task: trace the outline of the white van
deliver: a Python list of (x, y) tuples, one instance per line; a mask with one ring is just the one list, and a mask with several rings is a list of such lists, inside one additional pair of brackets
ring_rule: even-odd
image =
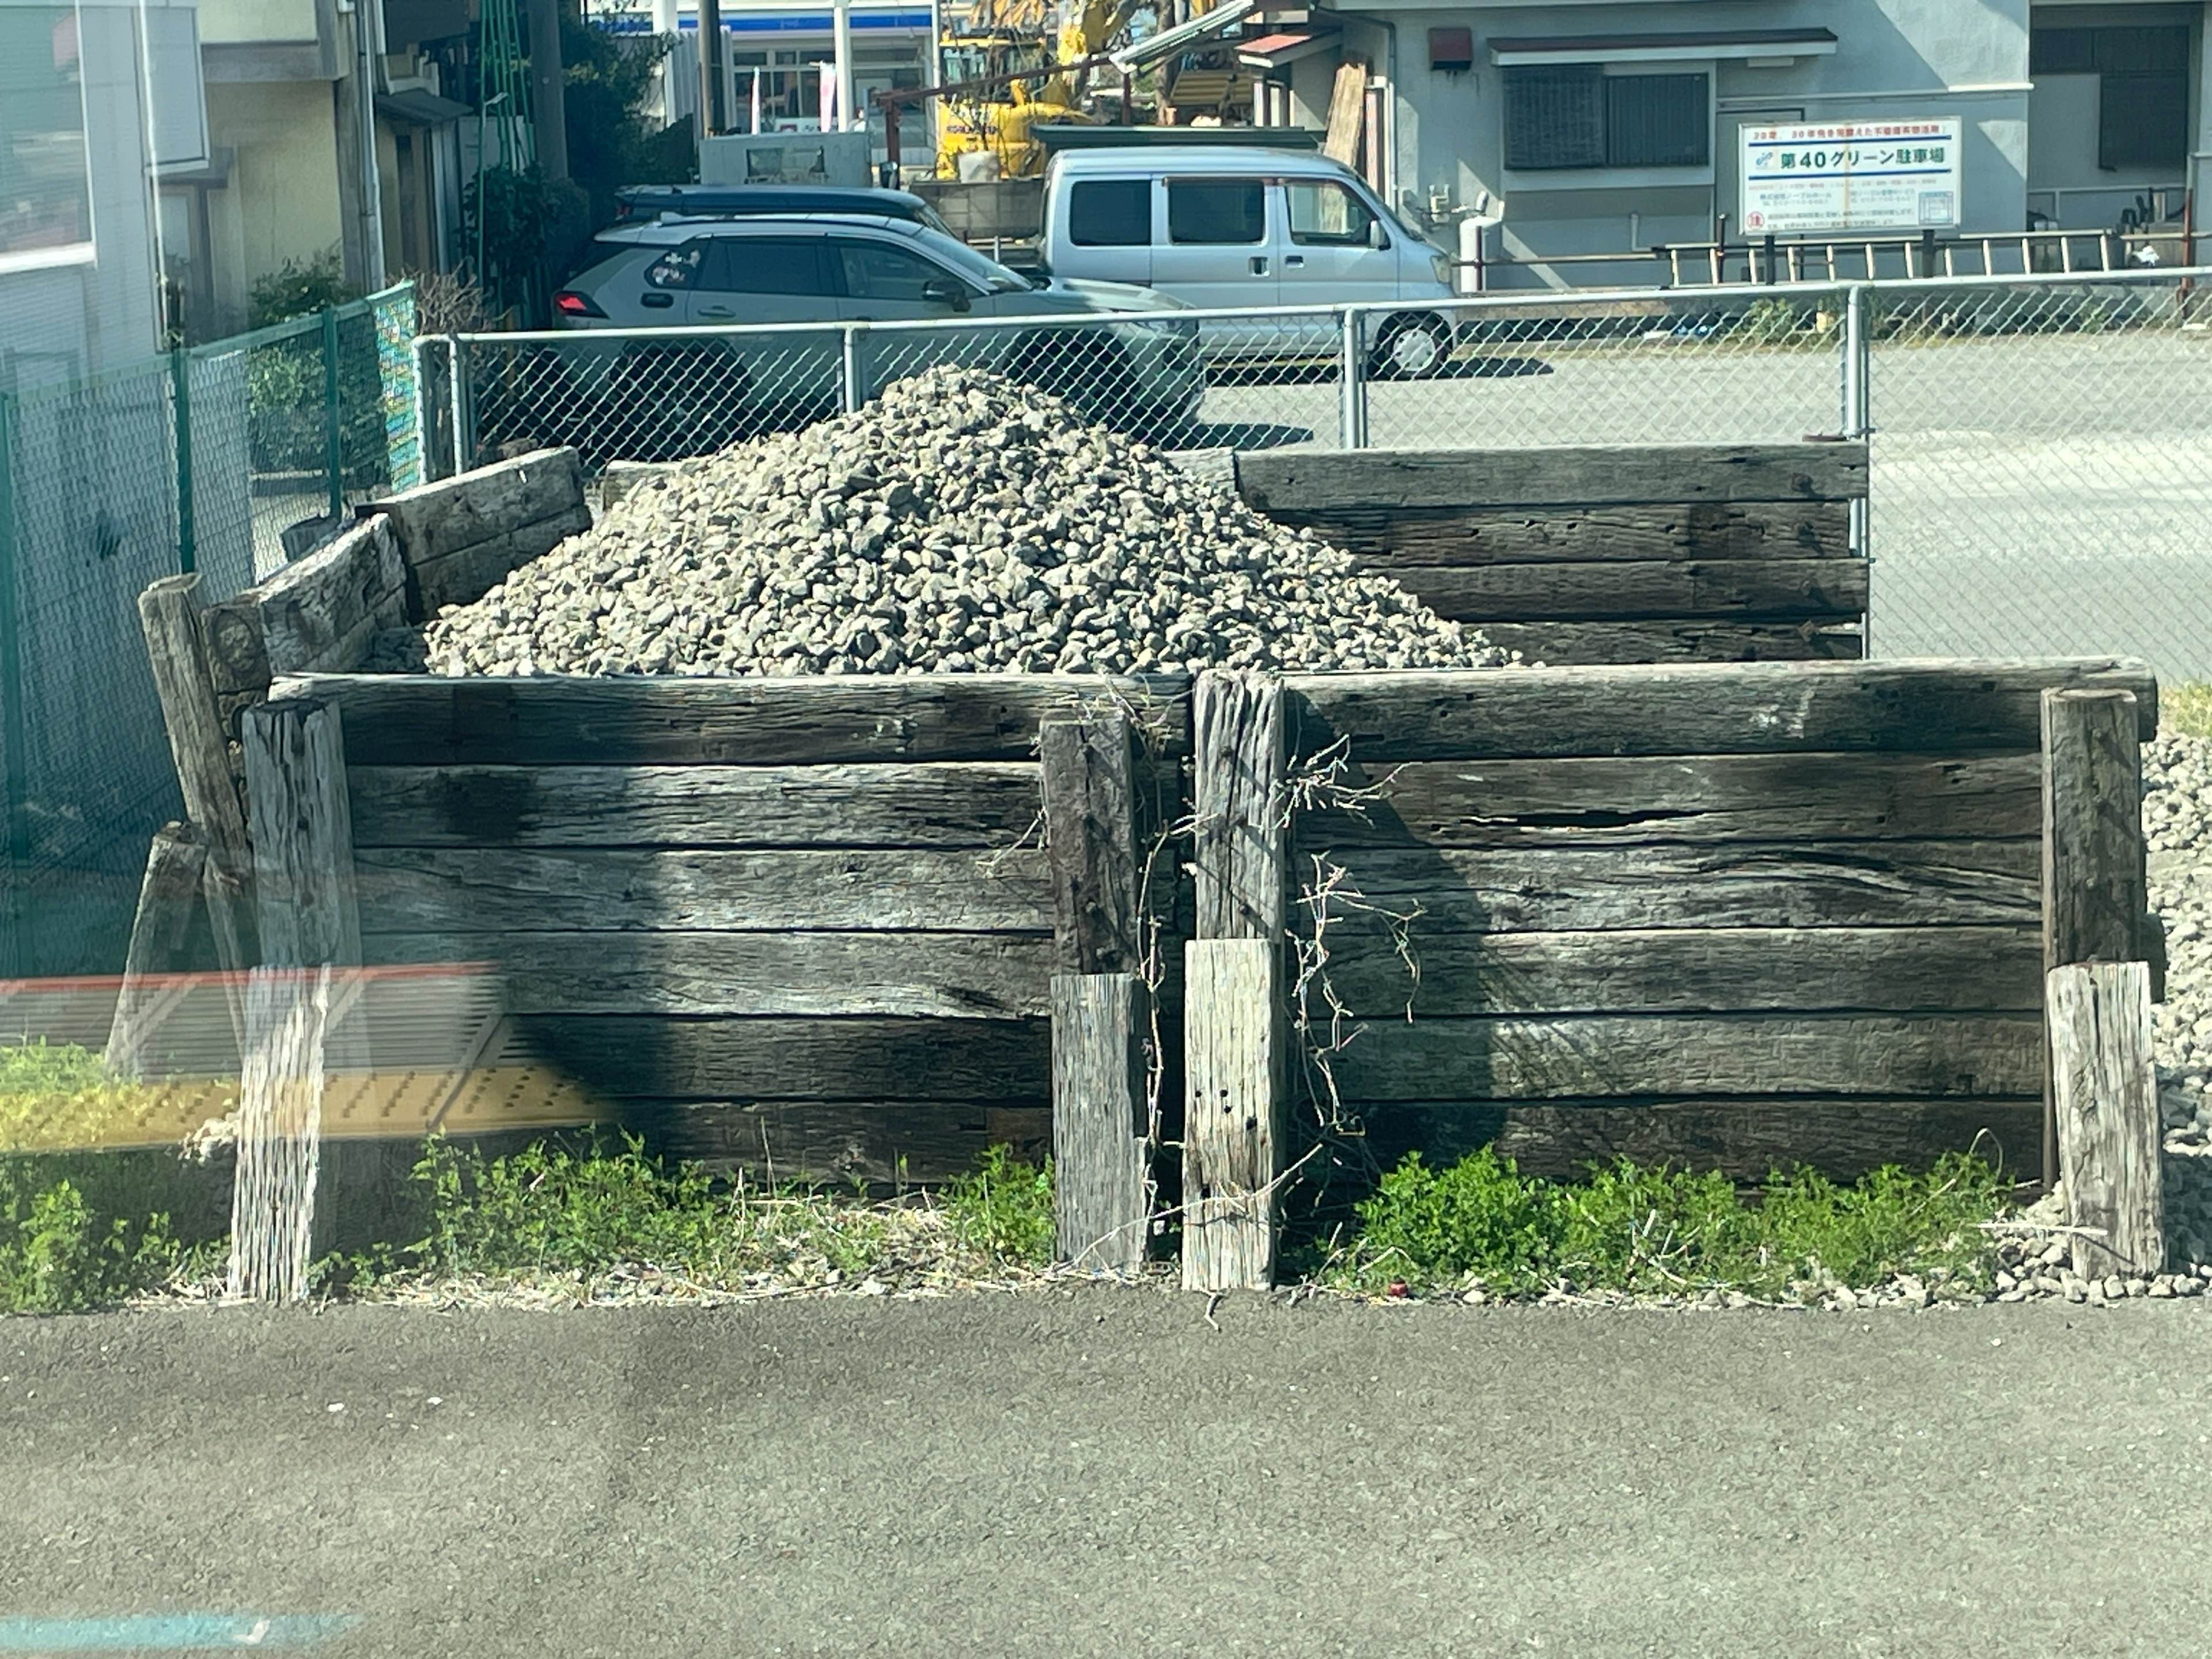
[[(1040, 260), (1054, 276), (1144, 283), (1195, 307), (1209, 308), (1363, 303), (1424, 305), (1454, 297), (1449, 257), (1395, 217), (1357, 173), (1324, 157), (1264, 148), (1164, 146), (1066, 150), (1053, 157), (1045, 182)], [(1454, 337), (1449, 313), (1414, 309), (1387, 315), (1370, 335), (1374, 372), (1411, 378), (1441, 370)], [(1327, 349), (1328, 327), (1321, 321), (1280, 326), (1297, 349)], [(1203, 331), (1215, 350), (1254, 346), (1253, 331), (1214, 325)]]

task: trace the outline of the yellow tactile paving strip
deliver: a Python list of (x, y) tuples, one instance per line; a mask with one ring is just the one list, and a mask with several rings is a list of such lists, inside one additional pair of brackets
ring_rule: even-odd
[[(421, 1139), (434, 1127), (456, 1134), (575, 1126), (599, 1121), (611, 1114), (574, 1081), (548, 1066), (500, 1066), (477, 1069), (461, 1077), (449, 1071), (333, 1075), (326, 1080), (321, 1132), (327, 1138)], [(238, 1099), (238, 1080), (218, 1079), (138, 1085), (58, 1097), (0, 1097), (0, 1152), (118, 1149), (177, 1145), (201, 1125), (233, 1109)]]

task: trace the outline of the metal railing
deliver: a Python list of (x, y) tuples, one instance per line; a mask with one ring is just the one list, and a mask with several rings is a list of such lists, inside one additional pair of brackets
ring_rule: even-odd
[[(1869, 440), (1874, 484), (1859, 544), (1875, 559), (1871, 641), (1881, 653), (1993, 655), (2129, 652), (2169, 677), (2212, 679), (2212, 341), (2203, 269), (2007, 277), (1500, 294), (1434, 303), (885, 323), (459, 335), (417, 341), (432, 452), (441, 471), (549, 442), (579, 446), (589, 465), (699, 453), (860, 406), (886, 383), (940, 362), (988, 363), (1067, 396), (1080, 416), (1175, 448), (1509, 447), (1544, 444), (1782, 441), (1823, 433)], [(1445, 349), (1425, 362), (1423, 330)]]

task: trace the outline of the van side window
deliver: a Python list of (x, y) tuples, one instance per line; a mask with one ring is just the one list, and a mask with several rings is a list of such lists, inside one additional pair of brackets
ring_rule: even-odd
[(1368, 246), (1375, 216), (1363, 202), (1344, 185), (1331, 181), (1288, 181), (1285, 185), (1288, 223), (1291, 241), (1300, 245)]
[(645, 274), (645, 281), (649, 287), (663, 289), (689, 289), (696, 285), (704, 256), (709, 245), (703, 238), (688, 243), (663, 255), (648, 267)]
[(1175, 244), (1255, 244), (1265, 240), (1265, 181), (1261, 179), (1172, 179), (1168, 182), (1169, 240)]
[(1150, 179), (1082, 180), (1073, 185), (1069, 204), (1069, 240), (1078, 246), (1148, 246), (1152, 240), (1152, 184)]

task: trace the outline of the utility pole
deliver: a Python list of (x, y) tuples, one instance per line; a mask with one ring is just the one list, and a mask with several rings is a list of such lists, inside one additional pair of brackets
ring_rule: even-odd
[(719, 0), (697, 0), (698, 46), (702, 90), (700, 106), (702, 137), (713, 136), (727, 131), (725, 103), (723, 34)]
[(530, 58), (536, 131), (536, 160), (547, 179), (564, 179), (569, 175), (565, 133), (565, 109), (560, 32), (562, 0), (527, 0)]

